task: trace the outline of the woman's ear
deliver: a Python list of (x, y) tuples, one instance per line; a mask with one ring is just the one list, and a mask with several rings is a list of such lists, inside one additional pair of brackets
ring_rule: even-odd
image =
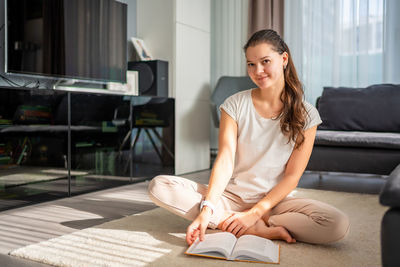
[(283, 52), (282, 55), (283, 61), (283, 65), (284, 69), (286, 69), (288, 62), (289, 56), (287, 52)]

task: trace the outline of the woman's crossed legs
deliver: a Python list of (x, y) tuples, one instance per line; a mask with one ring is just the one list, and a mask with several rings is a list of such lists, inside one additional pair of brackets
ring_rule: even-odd
[[(343, 238), (347, 233), (349, 229), (349, 222), (346, 215), (334, 207), (319, 201), (309, 199), (295, 198), (287, 197), (277, 204), (273, 209), (254, 225), (247, 230), (245, 234), (253, 234), (270, 239), (281, 239), (289, 242), (300, 241), (309, 243), (322, 244), (334, 242)], [(199, 213), (199, 206), (207, 191), (207, 186), (189, 180), (181, 177), (173, 176), (161, 175), (153, 178), (149, 185), (149, 193), (150, 197), (155, 204), (191, 221), (195, 219)], [(224, 192), (219, 203), (216, 206), (217, 210), (211, 217), (209, 227), (215, 229), (222, 222), (231, 214), (235, 212), (241, 212), (250, 209), (255, 203), (245, 203), (237, 196), (228, 192)]]

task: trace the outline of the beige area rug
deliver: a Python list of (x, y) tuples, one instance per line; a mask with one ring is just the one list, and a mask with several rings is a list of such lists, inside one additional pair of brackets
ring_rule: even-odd
[[(11, 255), (44, 263), (57, 266), (190, 266), (252, 266), (252, 263), (237, 263), (185, 255), (184, 252), (187, 248), (185, 240), (185, 231), (189, 222), (157, 207), (156, 209), (139, 214), (133, 215), (46, 241), (28, 246), (12, 251)], [(282, 241), (274, 241), (281, 244), (281, 261), (280, 266), (353, 266), (380, 266), (380, 223), (382, 216), (386, 209), (378, 204), (378, 195), (357, 194), (305, 189), (298, 189), (294, 192), (294, 196), (313, 198), (334, 205), (343, 211), (349, 216), (351, 223), (351, 230), (346, 239), (331, 245), (313, 245), (301, 243), (287, 244)]]

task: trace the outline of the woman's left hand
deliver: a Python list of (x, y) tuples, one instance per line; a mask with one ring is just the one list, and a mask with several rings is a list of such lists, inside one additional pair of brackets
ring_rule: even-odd
[(222, 223), (222, 230), (225, 231), (230, 232), (236, 236), (237, 237), (239, 237), (245, 233), (247, 229), (254, 225), (260, 218), (256, 214), (249, 211), (245, 211), (247, 212), (239, 212), (235, 213), (227, 219)]

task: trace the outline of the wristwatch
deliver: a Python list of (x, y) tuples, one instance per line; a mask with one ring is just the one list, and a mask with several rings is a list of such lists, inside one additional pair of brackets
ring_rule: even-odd
[(209, 201), (205, 200), (203, 200), (202, 202), (201, 200), (200, 207), (200, 211), (202, 211), (203, 207), (206, 206), (210, 208), (213, 215), (215, 213), (216, 209), (214, 204)]

